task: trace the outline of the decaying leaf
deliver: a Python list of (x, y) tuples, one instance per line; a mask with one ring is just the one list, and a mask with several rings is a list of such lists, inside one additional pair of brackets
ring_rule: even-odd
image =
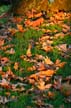
[(70, 96), (71, 94), (71, 83), (70, 85), (67, 81), (66, 83), (62, 84), (60, 91), (66, 96)]
[(21, 23), (23, 20), (23, 18), (21, 17), (13, 17), (12, 20), (14, 23)]
[(51, 88), (52, 84), (45, 84), (45, 82), (41, 79), (40, 79), (37, 84), (38, 85), (36, 85), (39, 90), (45, 90)]
[(34, 21), (26, 20), (25, 23), (26, 26), (36, 27), (41, 25), (44, 21), (44, 19), (42, 18), (40, 18)]
[(3, 46), (2, 45), (1, 50), (5, 51), (9, 48), (13, 48), (15, 46), (12, 44), (8, 44), (10, 45)]
[(49, 90), (47, 95), (49, 99), (54, 99), (55, 97), (55, 93), (50, 91)]
[(14, 28), (10, 28), (8, 29), (12, 36), (17, 32), (18, 32), (18, 30)]
[(7, 65), (5, 64), (9, 62), (9, 58), (5, 57), (1, 57), (0, 60), (2, 66)]
[(0, 47), (4, 45), (5, 41), (5, 40), (0, 38)]
[(49, 65), (53, 65), (54, 64), (50, 59), (50, 58), (46, 56), (44, 59), (44, 63)]
[(17, 62), (15, 62), (14, 67), (15, 70), (18, 70), (19, 66), (19, 63)]
[(65, 66), (66, 62), (61, 62), (61, 60), (57, 59), (55, 63), (55, 66), (61, 68), (63, 68)]
[(53, 48), (49, 45), (47, 44), (49, 43), (45, 42), (42, 44), (42, 48), (40, 48), (47, 52), (51, 52)]
[(36, 69), (36, 67), (34, 66), (30, 67), (28, 67), (27, 70), (30, 71), (35, 71)]
[(10, 54), (15, 54), (15, 50), (12, 48), (9, 50), (5, 51), (5, 53)]
[(6, 79), (2, 79), (0, 82), (0, 86), (1, 86), (7, 89), (11, 89), (11, 85), (10, 84)]
[(20, 32), (24, 32), (24, 29), (22, 25), (18, 24), (17, 23), (17, 27)]
[(32, 46), (29, 44), (28, 48), (26, 53), (27, 57), (31, 57), (32, 55), (31, 50)]

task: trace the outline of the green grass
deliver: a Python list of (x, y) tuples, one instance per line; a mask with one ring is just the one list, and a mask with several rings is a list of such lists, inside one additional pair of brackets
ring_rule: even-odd
[[(7, 12), (8, 12), (11, 7), (10, 5), (6, 6), (7, 5), (3, 5), (1, 6), (0, 4), (0, 15), (2, 15)], [(6, 18), (1, 18), (0, 21), (1, 24), (5, 24), (8, 20), (8, 17), (4, 17)]]

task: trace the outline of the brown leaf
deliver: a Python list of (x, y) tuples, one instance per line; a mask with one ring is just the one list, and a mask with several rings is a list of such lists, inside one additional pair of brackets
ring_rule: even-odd
[(44, 63), (49, 65), (53, 65), (54, 63), (50, 60), (51, 59), (46, 56), (44, 59)]
[(55, 71), (53, 70), (44, 70), (46, 71), (41, 71), (35, 74), (30, 75), (29, 79), (30, 78), (32, 78), (36, 80), (37, 79), (39, 78), (37, 77), (45, 77), (43, 76), (48, 77), (52, 77), (53, 75), (54, 73), (55, 75)]
[(19, 17), (13, 17), (12, 21), (15, 23), (21, 23), (23, 20), (23, 18)]
[(63, 32), (55, 34), (54, 38), (56, 39), (60, 37), (62, 37), (63, 38), (65, 34)]
[(66, 62), (61, 62), (61, 63), (57, 65), (57, 67), (62, 68), (65, 66)]
[(53, 46), (48, 45), (45, 41), (42, 45), (42, 48), (40, 48), (47, 52), (51, 52), (53, 48), (51, 47)]
[(54, 99), (55, 97), (55, 93), (50, 91), (48, 91), (48, 98), (50, 99)]
[(11, 48), (15, 46), (12, 44), (10, 44), (8, 45), (0, 47), (2, 48), (0, 49), (5, 51), (9, 48)]
[(5, 79), (2, 79), (2, 82), (0, 82), (0, 85), (5, 88), (8, 89), (12, 88), (11, 87), (10, 83)]
[(28, 66), (27, 71), (35, 71), (36, 69), (36, 67), (34, 66), (30, 67), (29, 68)]
[(62, 24), (62, 27), (65, 29), (70, 30), (70, 26), (69, 26), (66, 24)]
[(52, 84), (46, 84), (45, 86), (45, 82), (41, 79), (40, 79), (37, 84), (38, 85), (36, 85), (39, 90), (45, 90), (51, 88)]
[(10, 28), (8, 29), (12, 36), (17, 32), (18, 32), (18, 30), (14, 28)]
[(24, 32), (23, 26), (19, 24), (17, 24), (17, 27), (20, 32)]
[(12, 94), (9, 92), (5, 92), (6, 97), (7, 96), (10, 96)]
[(15, 50), (12, 48), (9, 50), (5, 51), (5, 53), (10, 54), (15, 54)]
[(27, 57), (31, 57), (32, 55), (31, 50), (32, 46), (29, 44), (28, 48), (26, 53)]
[(15, 62), (14, 67), (15, 70), (18, 70), (19, 66), (19, 63), (17, 62)]
[(57, 59), (55, 63), (55, 66), (61, 68), (63, 68), (65, 66), (66, 62), (61, 62), (61, 60)]
[(5, 39), (0, 39), (0, 47), (3, 46), (5, 41), (3, 40)]
[(26, 20), (25, 23), (26, 26), (38, 27), (39, 26), (44, 22), (44, 19), (42, 18), (40, 18), (34, 21)]
[(65, 52), (67, 52), (67, 44), (61, 44), (57, 46), (58, 50)]
[(60, 91), (66, 96), (70, 96), (71, 94), (71, 84), (70, 84), (66, 82), (67, 83), (62, 84)]
[(5, 57), (2, 57), (0, 60), (2, 65), (4, 65), (9, 62), (9, 58)]

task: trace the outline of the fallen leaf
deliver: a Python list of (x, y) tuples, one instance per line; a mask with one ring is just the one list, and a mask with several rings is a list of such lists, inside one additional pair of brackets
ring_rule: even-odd
[(27, 57), (31, 57), (32, 55), (31, 50), (32, 46), (29, 44), (28, 48), (26, 53)]
[(1, 86), (7, 89), (11, 89), (11, 85), (10, 84), (7, 80), (3, 78), (0, 83)]
[(50, 58), (46, 56), (44, 59), (44, 63), (49, 65), (53, 65), (54, 64), (50, 59)]
[(15, 54), (15, 50), (12, 48), (9, 50), (5, 51), (5, 53), (10, 54)]
[(5, 57), (3, 57), (0, 59), (1, 63), (2, 66), (7, 65), (5, 64), (9, 62), (9, 58)]
[(36, 69), (36, 70), (41, 71), (46, 70), (44, 63), (40, 62), (38, 64), (37, 62)]
[(62, 24), (62, 27), (68, 30), (70, 30), (70, 26), (69, 26), (66, 24)]
[(71, 83), (70, 85), (67, 81), (66, 83), (62, 84), (60, 91), (66, 96), (70, 96), (71, 94)]
[(17, 62), (15, 62), (14, 67), (15, 70), (18, 70), (19, 66), (19, 63)]
[(6, 97), (7, 96), (10, 96), (12, 94), (9, 92), (5, 92)]
[(23, 20), (23, 18), (19, 17), (13, 17), (12, 21), (15, 23), (21, 23)]
[(30, 67), (29, 68), (28, 66), (27, 71), (35, 71), (36, 69), (36, 67), (34, 66)]
[(51, 47), (53, 46), (48, 45), (47, 42), (45, 42), (42, 44), (42, 48), (40, 48), (47, 52), (51, 52), (53, 48)]
[(17, 32), (18, 32), (18, 30), (14, 28), (10, 28), (8, 29), (12, 36)]
[(58, 50), (65, 52), (67, 52), (67, 44), (61, 44), (57, 46)]
[(17, 23), (17, 27), (20, 32), (24, 32), (24, 29), (22, 25), (18, 24)]
[(25, 23), (26, 26), (37, 27), (41, 25), (44, 21), (44, 19), (42, 18), (40, 18), (34, 21), (26, 20)]
[(64, 38), (63, 37), (66, 35), (62, 32), (55, 34), (54, 38), (56, 39), (60, 37)]
[(54, 99), (55, 97), (55, 93), (50, 91), (48, 91), (48, 95), (47, 93), (49, 99)]
[(38, 85), (36, 85), (39, 90), (45, 90), (51, 88), (52, 84), (46, 84), (45, 86), (45, 82), (41, 79), (40, 79), (37, 84)]
[(4, 39), (0, 39), (0, 47), (4, 45), (5, 41)]

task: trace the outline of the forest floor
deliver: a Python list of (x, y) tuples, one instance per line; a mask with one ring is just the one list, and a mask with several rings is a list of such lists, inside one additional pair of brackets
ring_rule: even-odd
[[(39, 13), (35, 11), (37, 10), (32, 9), (32, 10), (27, 12), (25, 16), (12, 16), (5, 15), (5, 17), (1, 18), (0, 19), (0, 108), (71, 108), (71, 13), (67, 11), (67, 13), (62, 11), (54, 13), (49, 13), (43, 12), (45, 11)], [(6, 12), (9, 7), (3, 6), (0, 9), (0, 16), (4, 13)]]

